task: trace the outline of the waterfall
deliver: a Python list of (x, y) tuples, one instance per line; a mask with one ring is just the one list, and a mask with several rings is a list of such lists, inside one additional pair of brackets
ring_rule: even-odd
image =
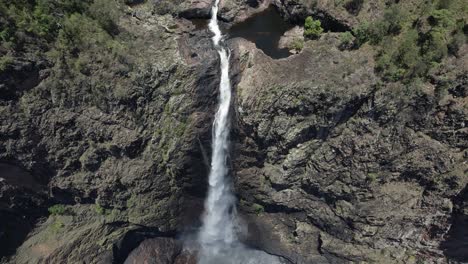
[(227, 158), (229, 151), (229, 134), (230, 130), (229, 115), (231, 100), (231, 85), (229, 77), (229, 61), (230, 55), (228, 50), (221, 44), (222, 34), (218, 24), (217, 16), (220, 0), (216, 0), (212, 8), (212, 16), (209, 25), (209, 29), (215, 35), (211, 38), (218, 53), (220, 60), (221, 75), (219, 89), (219, 106), (215, 116), (212, 131), (213, 135), (211, 165), (209, 177), (208, 195), (205, 202), (205, 211), (202, 218), (202, 226), (198, 234), (198, 242), (199, 246), (198, 259), (200, 264), (280, 264), (284, 263), (279, 258), (257, 250), (249, 249), (239, 242), (237, 236), (238, 230), (240, 226), (237, 221), (235, 202), (235, 198), (232, 192), (231, 183), (228, 178)]
[(203, 224), (199, 234), (199, 240), (201, 247), (202, 254), (206, 257), (219, 255), (223, 249), (225, 249), (236, 243), (237, 239), (235, 229), (235, 199), (231, 190), (231, 184), (227, 178), (228, 174), (228, 169), (226, 165), (227, 157), (229, 150), (229, 144), (228, 140), (230, 128), (229, 119), (229, 112), (231, 100), (231, 85), (229, 77), (229, 53), (221, 44), (222, 34), (218, 24), (217, 16), (219, 4), (219, 0), (216, 0), (212, 8), (212, 16), (209, 25), (209, 29), (214, 35), (212, 38), (213, 43), (219, 55), (220, 60), (221, 74), (219, 89), (219, 105), (213, 125), (213, 139), (212, 148), (211, 167), (209, 175), (209, 185), (208, 194), (205, 204), (205, 213), (202, 219)]

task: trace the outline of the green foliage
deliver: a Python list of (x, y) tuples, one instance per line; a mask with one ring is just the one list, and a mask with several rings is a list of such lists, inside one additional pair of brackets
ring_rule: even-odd
[(14, 60), (14, 58), (10, 55), (8, 54), (1, 57), (0, 58), (0, 72), (4, 71)]
[(456, 22), (454, 18), (454, 14), (449, 10), (445, 9), (440, 9), (438, 10), (433, 10), (430, 15), (429, 20), (429, 21), (433, 27), (434, 26), (444, 28), (452, 28), (455, 24)]
[(118, 33), (117, 21), (119, 16), (119, 0), (20, 0), (14, 1), (6, 0), (0, 2), (0, 33), (1, 47), (5, 50), (13, 51), (25, 42), (36, 40), (46, 40), (48, 49), (57, 48), (50, 52), (52, 59), (64, 58), (65, 56), (78, 57), (81, 51), (100, 47), (99, 53), (117, 55), (117, 59), (124, 51), (124, 47), (113, 40), (112, 36)]
[(0, 4), (0, 12), (7, 22), (7, 27), (2, 30), (25, 32), (33, 35), (37, 37), (49, 39), (54, 38), (60, 26), (61, 19), (65, 14), (83, 11), (85, 6), (88, 1), (68, 0), (46, 0), (24, 1), (6, 1)]
[(48, 6), (46, 1), (39, 1), (34, 8), (31, 16), (24, 15), (30, 20), (25, 24), (27, 24), (26, 31), (33, 33), (40, 37), (45, 37), (50, 35), (58, 26), (58, 21), (51, 15), (51, 11), (49, 6)]
[(371, 172), (367, 174), (367, 180), (370, 182), (375, 182), (377, 180), (378, 176), (378, 174), (376, 173)]
[(101, 27), (109, 33), (113, 34), (117, 33), (118, 29), (116, 22), (118, 19), (119, 14), (117, 8), (119, 3), (115, 1), (111, 0), (95, 0), (91, 6), (89, 10), (91, 17), (97, 21)]
[(418, 34), (416, 30), (412, 30), (405, 32), (398, 40), (389, 40), (388, 44), (383, 48), (377, 58), (376, 70), (382, 73), (384, 79), (391, 81), (396, 81), (404, 78), (424, 75), (427, 70), (427, 66), (420, 56), (420, 49), (418, 46)]
[(422, 49), (422, 51), (425, 55), (426, 60), (431, 63), (435, 63), (439, 62), (448, 55), (448, 51), (452, 32), (455, 30), (456, 22), (454, 18), (454, 14), (450, 10), (444, 9), (432, 11), (428, 19), (428, 21), (432, 27), (429, 32), (425, 34)]
[(263, 206), (259, 204), (255, 203), (252, 206), (252, 207), (254, 211), (257, 215), (263, 213), (265, 210)]
[(408, 15), (403, 11), (402, 11), (398, 5), (393, 5), (386, 10), (385, 9), (384, 15), (382, 20), (374, 21), (373, 23), (363, 22), (352, 31), (356, 38), (357, 45), (360, 46), (366, 42), (370, 41), (369, 42), (374, 45), (378, 44), (387, 36), (395, 35), (401, 32), (403, 24), (406, 20)]
[(292, 41), (291, 46), (290, 48), (296, 50), (297, 52), (301, 51), (304, 47), (304, 41), (303, 39), (299, 39), (297, 38)]
[(356, 44), (359, 46), (363, 45), (366, 42), (370, 39), (370, 29), (369, 31), (370, 26), (368, 22), (363, 22), (353, 29), (353, 33), (356, 39)]
[(351, 32), (347, 31), (346, 32), (342, 32), (340, 35), (340, 46), (344, 48), (345, 47), (353, 46), (352, 45), (355, 39)]
[(334, 5), (338, 7), (338, 6), (342, 6), (344, 4), (344, 0), (334, 0)]
[(106, 215), (110, 214), (110, 211), (104, 208), (98, 204), (96, 204), (95, 207), (96, 214), (97, 213), (101, 215)]
[(311, 17), (310, 16), (306, 18), (304, 26), (304, 35), (306, 38), (315, 39), (319, 38), (322, 32), (323, 32), (323, 28), (321, 27), (321, 23), (319, 20), (315, 20)]
[(59, 233), (65, 226), (63, 222), (58, 219), (54, 219), (56, 220), (50, 225), (50, 230), (54, 233)]
[(410, 82), (416, 78), (424, 78), (429, 70), (434, 67), (450, 54), (457, 54), (458, 50), (466, 41), (466, 36), (463, 31), (466, 21), (465, 8), (461, 0), (441, 0), (430, 3), (428, 2), (418, 7), (419, 14), (410, 16), (401, 4), (394, 4), (385, 10), (382, 19), (370, 23), (364, 22), (353, 30), (357, 45), (360, 46), (367, 42), (376, 46), (380, 50), (376, 58), (376, 69), (385, 80)]
[(66, 53), (74, 53), (75, 56), (78, 51), (88, 49), (95, 45), (105, 44), (110, 38), (110, 37), (103, 29), (99, 27), (98, 22), (84, 15), (78, 14), (75, 13), (65, 18), (63, 22), (62, 29), (59, 31), (56, 48), (60, 51)]
[(49, 213), (52, 215), (64, 215), (68, 213), (68, 211), (65, 205), (60, 204), (56, 204), (48, 208)]

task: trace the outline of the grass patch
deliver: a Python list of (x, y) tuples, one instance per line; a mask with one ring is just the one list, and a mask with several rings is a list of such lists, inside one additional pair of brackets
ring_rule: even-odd
[(70, 213), (68, 209), (65, 205), (61, 204), (57, 204), (48, 208), (48, 212), (52, 215), (66, 215)]

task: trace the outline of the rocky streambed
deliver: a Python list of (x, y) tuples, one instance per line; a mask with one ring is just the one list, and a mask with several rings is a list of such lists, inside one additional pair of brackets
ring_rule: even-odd
[[(246, 231), (241, 241), (252, 248), (280, 257), (287, 263), (463, 263), (467, 261), (467, 149), (467, 53), (445, 59), (431, 81), (412, 91), (402, 84), (385, 82), (374, 71), (374, 48), (368, 44), (356, 49), (342, 49), (338, 33), (355, 27), (362, 20), (380, 16), (385, 1), (366, 2), (359, 13), (335, 6), (331, 1), (262, 1), (221, 1), (220, 19), (226, 32), (272, 5), (286, 22), (300, 27), (308, 14), (321, 19), (326, 31), (319, 40), (306, 41), (298, 54), (275, 59), (259, 45), (233, 34), (227, 41), (231, 51), (231, 79), (234, 87), (232, 150), (229, 160), (240, 212)], [(130, 55), (135, 66), (121, 75), (108, 74), (104, 68), (90, 76), (63, 78), (44, 61), (32, 57), (15, 63), (15, 67), (0, 77), (2, 88), (10, 92), (0, 95), (0, 247), (4, 263), (196, 263), (195, 255), (187, 244), (198, 227), (205, 197), (211, 144), (211, 126), (218, 96), (219, 63), (203, 21), (208, 18), (211, 1), (178, 1), (165, 15), (161, 10), (165, 0), (129, 6), (119, 24), (134, 47)], [(451, 84), (446, 95), (437, 92), (439, 82)]]

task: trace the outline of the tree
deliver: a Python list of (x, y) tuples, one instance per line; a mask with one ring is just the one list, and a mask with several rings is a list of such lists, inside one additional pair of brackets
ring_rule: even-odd
[(307, 17), (305, 21), (304, 28), (305, 28), (304, 35), (306, 38), (315, 39), (319, 38), (321, 33), (323, 32), (323, 28), (321, 27), (321, 23), (319, 20), (315, 20), (310, 16), (308, 17)]

